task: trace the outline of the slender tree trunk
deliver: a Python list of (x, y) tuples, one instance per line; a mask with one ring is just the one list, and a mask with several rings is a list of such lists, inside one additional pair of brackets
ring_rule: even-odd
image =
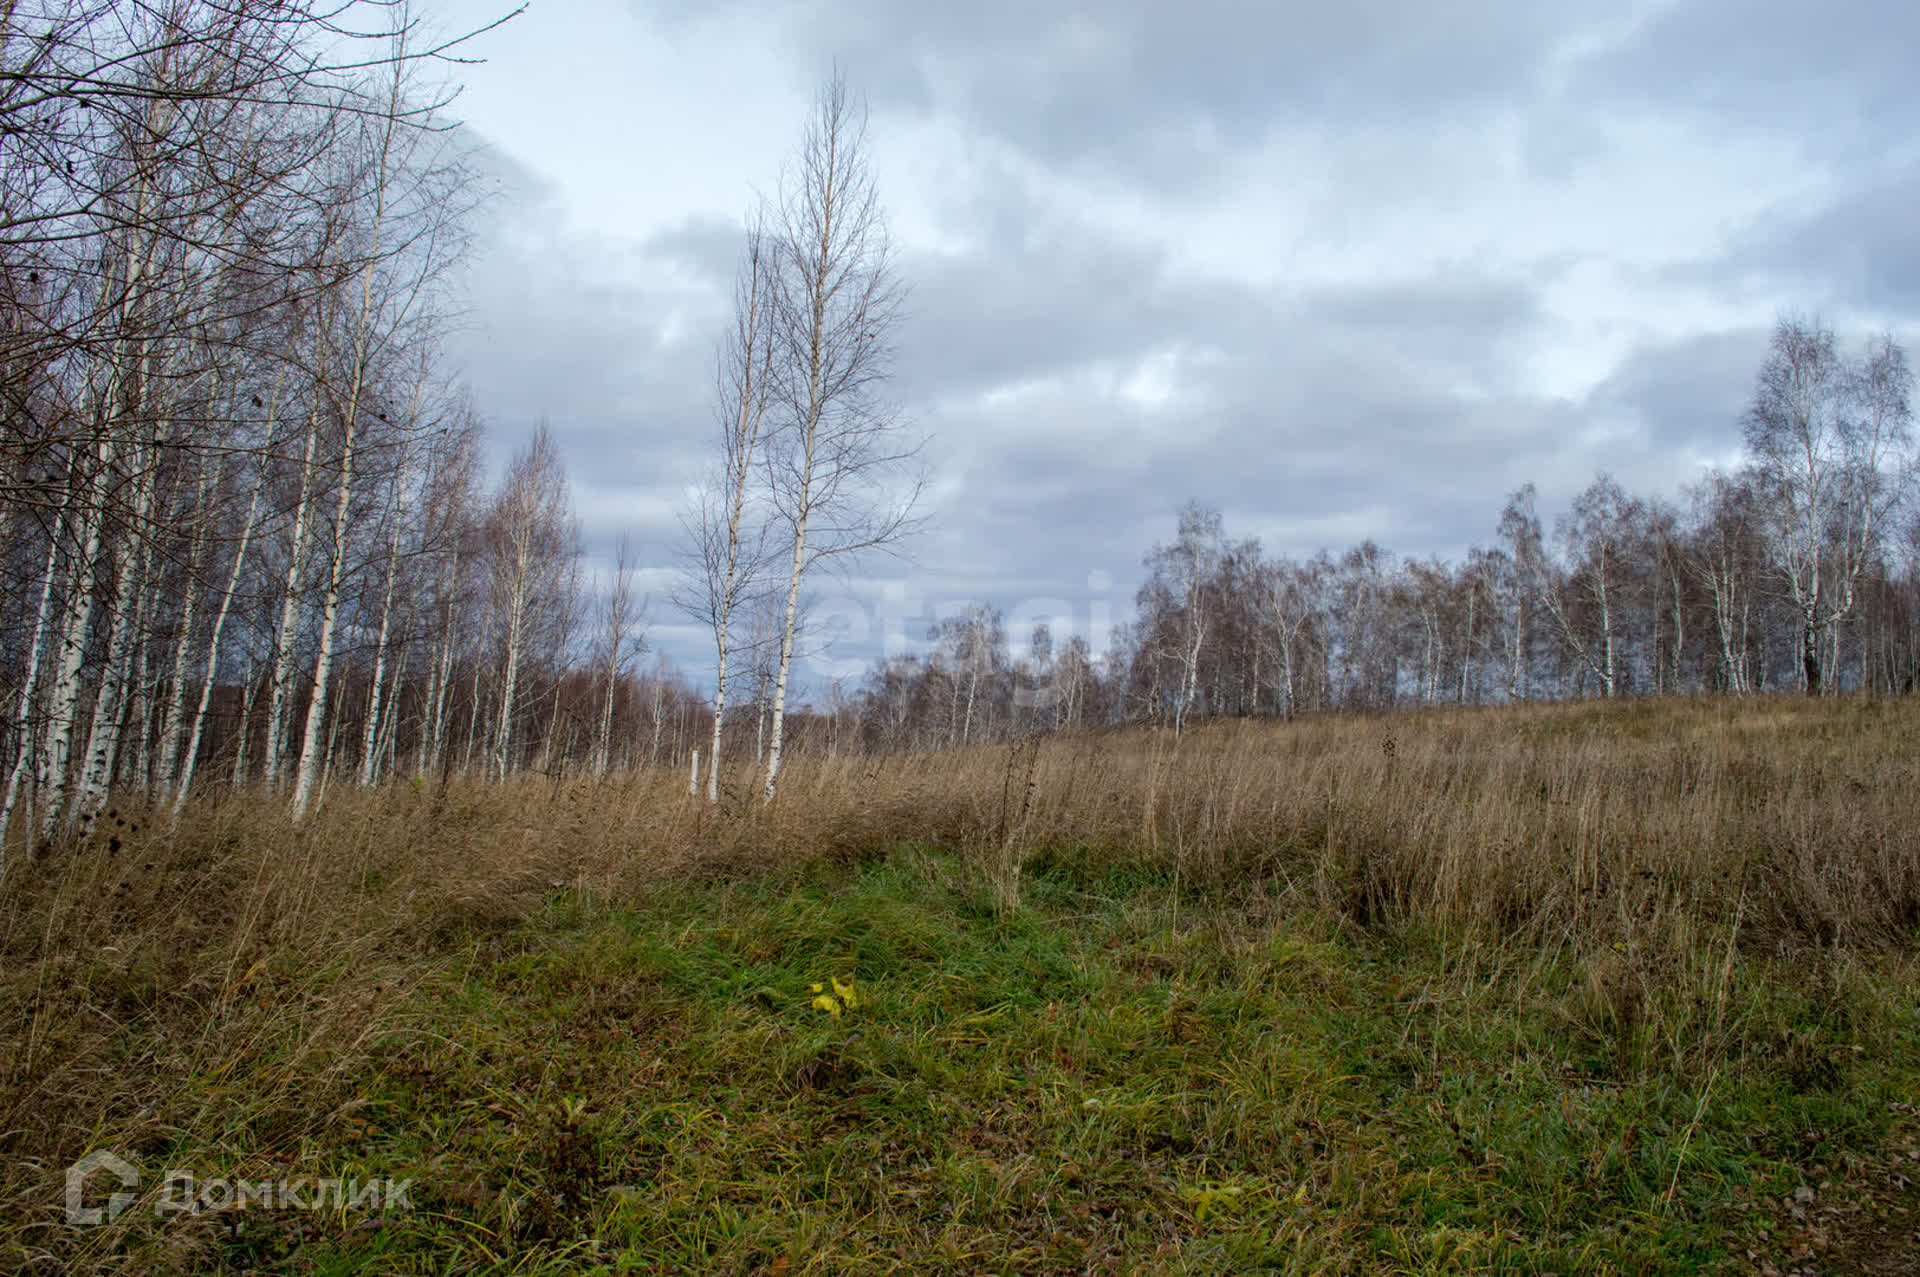
[(973, 720), (978, 677), (977, 664), (969, 661), (968, 684), (961, 738), (961, 743), (963, 747), (971, 743), (971, 725)]
[(459, 547), (457, 539), (451, 550), (445, 582), (446, 608), (440, 653), (431, 682), (426, 715), (427, 720), (424, 773), (438, 773), (446, 746), (446, 709), (451, 696), (451, 687), (454, 665), (456, 584), (458, 579)]
[(93, 474), (89, 476), (79, 512), (80, 526), (73, 555), (69, 559), (69, 589), (48, 707), (48, 730), (36, 767), (36, 790), (40, 796), (40, 835), (43, 840), (54, 835), (65, 809), (72, 771), (71, 748), (82, 692), (81, 674), (95, 606), (93, 580), (102, 545), (105, 506), (109, 496), (108, 477), (118, 453), (111, 440), (104, 437), (96, 443)]
[[(172, 810), (176, 816), (184, 804), (192, 783), (200, 750), (203, 729), (217, 675), (222, 632), (229, 614), (253, 534), (263, 483), (255, 483), (219, 608), (211, 627), (206, 656), (206, 671), (191, 725), (187, 731), (177, 780), (173, 781), (174, 791)], [(250, 661), (236, 748), (236, 774), (242, 770), (255, 690), (252, 679), (253, 667)]]
[[(243, 699), (237, 731), (230, 787), (236, 793), (244, 787), (248, 771), (248, 745), (250, 736), (253, 710), (259, 687), (259, 679), (256, 661), (250, 654), (245, 678)], [(177, 813), (188, 791), (184, 784), (176, 796), (175, 809)], [(210, 670), (208, 676), (210, 685), (214, 673)]]
[[(55, 531), (48, 537), (48, 549), (31, 641), (16, 703), (15, 722), (18, 735), (16, 752), (0, 804), (0, 881), (4, 880), (6, 864), (6, 834), (29, 759), (33, 752), (33, 733), (31, 729), (31, 710), (34, 690), (38, 681), (39, 667), (51, 616), (54, 577), (57, 569), (59, 540), (57, 520)], [(29, 821), (29, 842), (27, 850), (31, 852), (31, 826)]]
[(140, 603), (134, 626), (134, 645), (128, 686), (131, 690), (125, 724), (114, 740), (119, 759), (108, 770), (108, 784), (125, 783), (145, 791), (151, 781), (151, 746), (153, 738), (153, 696), (147, 667), (153, 648), (150, 635), (158, 591), (149, 585), (152, 550), (150, 545), (144, 545), (142, 554)]
[(188, 557), (188, 571), (172, 665), (167, 701), (160, 730), (160, 750), (154, 782), (159, 789), (170, 791), (177, 787), (176, 769), (180, 746), (180, 733), (185, 707), (190, 655), (194, 640), (200, 593), (198, 581), (204, 566), (203, 558), (209, 514), (208, 497), (210, 489), (217, 489), (221, 467), (212, 471), (202, 470), (195, 502), (195, 524)]
[(510, 602), (507, 635), (502, 674), (502, 684), (497, 713), (493, 768), (496, 779), (504, 780), (511, 770), (511, 754), (513, 730), (513, 710), (517, 687), (521, 653), (524, 600), (519, 594), (523, 587), (516, 582), (516, 598)]
[[(364, 787), (373, 784), (376, 767), (375, 746), (379, 736), (382, 696), (399, 556), (399, 496), (406, 465), (404, 447), (393, 476), (387, 515), (390, 525), (387, 555), (387, 567), (369, 696), (362, 736), (360, 784)], [(416, 381), (409, 420), (418, 412), (419, 385)]]
[(395, 751), (395, 744), (398, 732), (400, 699), (404, 686), (404, 677), (408, 660), (408, 649), (403, 646), (398, 653), (385, 702), (381, 734), (375, 741), (375, 751), (378, 762), (375, 771), (376, 777), (383, 771), (391, 773)]
[[(794, 646), (798, 596), (805, 564), (807, 517), (803, 508), (795, 519), (791, 570), (784, 608), (781, 640), (775, 682), (763, 799), (770, 803), (775, 798), (782, 759), (785, 705)], [(812, 443), (809, 439), (806, 469), (810, 479)]]
[[(327, 696), (332, 672), (334, 638), (339, 616), (347, 550), (347, 526), (354, 469), (354, 427), (350, 423), (344, 440), (340, 468), (339, 490), (333, 524), (326, 589), (322, 601), (321, 624), (310, 687), (309, 703), (297, 765), (291, 807), (295, 822), (304, 819), (312, 799), (321, 759), (321, 734), (328, 716)], [(355, 399), (359, 389), (357, 383), (353, 388)]]
[(393, 146), (400, 123), (399, 33), (395, 33), (395, 57), (379, 142), (372, 157), (374, 164), (370, 189), (373, 205), (368, 226), (368, 253), (358, 268), (360, 292), (353, 330), (353, 346), (345, 391), (339, 407), (344, 429), (339, 472), (339, 492), (332, 532), (327, 589), (323, 604), (321, 629), (315, 661), (310, 702), (291, 804), (294, 821), (302, 821), (308, 809), (321, 759), (319, 755), (320, 736), (333, 657), (333, 644), (345, 567), (347, 529), (359, 429), (373, 341), (375, 265), (383, 247)]
[(664, 712), (665, 706), (664, 683), (657, 677), (654, 683), (652, 705), (652, 732), (649, 762), (649, 768), (657, 768), (664, 724)]
[(480, 663), (476, 659), (473, 663), (469, 719), (462, 769), (463, 775), (471, 773), (480, 724), (482, 700), (481, 696)]
[(285, 752), (286, 724), (293, 677), (295, 649), (300, 626), (305, 562), (311, 533), (314, 478), (322, 408), (317, 394), (310, 413), (281, 611), (277, 628), (262, 761), (263, 773), (270, 789), (278, 785)]
[(1471, 587), (1468, 591), (1465, 639), (1463, 646), (1461, 661), (1461, 671), (1458, 702), (1463, 705), (1468, 703), (1470, 676), (1473, 665), (1473, 651), (1476, 615), (1477, 590)]
[(132, 526), (121, 540), (111, 597), (111, 622), (108, 647), (87, 746), (85, 771), (74, 796), (74, 813), (80, 821), (90, 819), (105, 802), (119, 741), (121, 702), (128, 685), (136, 625), (144, 592), (145, 568), (150, 541), (142, 533), (152, 508), (154, 476), (145, 456), (139, 454), (136, 464), (142, 473), (136, 478)]
[(1819, 627), (1815, 619), (1817, 603), (1817, 594), (1811, 599), (1802, 616), (1801, 635), (1801, 658), (1805, 691), (1808, 696), (1819, 696), (1822, 692), (1821, 669), (1819, 646)]
[(603, 779), (611, 767), (611, 734), (616, 690), (618, 685), (617, 677), (609, 676), (603, 702), (595, 749), (595, 774)]
[[(327, 732), (319, 775), (317, 793), (314, 800), (315, 807), (323, 802), (336, 759), (337, 746), (347, 683), (343, 678), (334, 694), (334, 703), (326, 716)], [(309, 724), (314, 720), (310, 713)]]

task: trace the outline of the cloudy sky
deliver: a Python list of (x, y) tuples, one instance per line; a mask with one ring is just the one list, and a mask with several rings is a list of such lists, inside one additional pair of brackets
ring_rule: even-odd
[[(1453, 555), (1490, 538), (1506, 493), (1531, 479), (1549, 516), (1604, 468), (1634, 491), (1674, 496), (1705, 467), (1737, 457), (1739, 417), (1777, 314), (1811, 312), (1849, 336), (1889, 327), (1904, 341), (1920, 312), (1919, 7), (1906, 0), (1557, 0), (1360, 0), (1344, 5), (1017, 0), (908, 4), (884, 0), (533, 0), (524, 14), (477, 42), (458, 106), (498, 193), (483, 226), (457, 351), (502, 455), (544, 417), (557, 432), (595, 562), (627, 531), (648, 566), (656, 645), (696, 674), (704, 653), (664, 598), (683, 495), (711, 453), (711, 365), (749, 202), (776, 187), (818, 85), (836, 64), (871, 107), (870, 147), (910, 295), (893, 390), (903, 413), (928, 436), (930, 525), (905, 560), (872, 562), (857, 582), (821, 584), (821, 632), (844, 635), (812, 663), (813, 677), (844, 673), (968, 599), (1014, 612), (1017, 630), (1052, 612), (1095, 635), (1129, 613), (1142, 558), (1189, 498), (1222, 508), (1229, 532), (1298, 555), (1371, 537), (1400, 555)], [(512, 7), (478, 0), (424, 0), (437, 26), (465, 30)]]

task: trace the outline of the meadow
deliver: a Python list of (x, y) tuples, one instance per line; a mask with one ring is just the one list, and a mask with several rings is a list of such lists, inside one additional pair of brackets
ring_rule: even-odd
[[(683, 773), (334, 787), (304, 825), (261, 791), (213, 795), (168, 819), (119, 804), (83, 844), (11, 865), (0, 904), (0, 1270), (11, 1272), (813, 1273), (1905, 1273), (1920, 1262), (1920, 700), (1639, 701), (1080, 733), (943, 755), (793, 760), (770, 809), (744, 775), (717, 806), (687, 795)], [(141, 1170), (141, 1183), (110, 1222), (68, 1222), (66, 1168), (105, 1149)], [(409, 1180), (403, 1201), (235, 1202), (215, 1184)], [(184, 1210), (165, 1168), (191, 1171), (203, 1209)]]

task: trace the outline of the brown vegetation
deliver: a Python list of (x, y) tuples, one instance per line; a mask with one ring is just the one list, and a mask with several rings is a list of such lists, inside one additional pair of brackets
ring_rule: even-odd
[(670, 872), (735, 873), (824, 857), (871, 857), (904, 840), (985, 853), (1012, 847), (1017, 859), (1063, 852), (1176, 866), (1190, 877), (1267, 873), (1337, 898), (1351, 919), (1539, 929), (1543, 937), (1642, 933), (1665, 918), (1741, 922), (1744, 934), (1781, 945), (1883, 945), (1910, 942), (1920, 915), (1920, 706), (1908, 700), (1672, 701), (1205, 724), (1176, 740), (1169, 730), (1115, 729), (942, 754), (799, 759), (772, 810), (750, 801), (745, 770), (716, 809), (691, 797), (679, 772), (639, 772), (605, 781), (517, 776), (504, 783), (419, 779), (365, 791), (340, 787), (311, 825), (294, 826), (279, 805), (247, 793), (191, 804), (172, 828), (162, 813), (120, 803), (84, 844), (17, 867), (0, 906), (0, 941), (10, 965), (73, 960), (94, 950), (189, 949), (237, 972), (257, 957), (352, 940), (410, 947), (452, 928), (513, 917), (558, 887), (613, 894)]
[[(1159, 867), (1200, 889), (1229, 878), (1261, 878), (1362, 928), (1413, 924), (1457, 938), (1522, 936), (1588, 957), (1597, 1013), (1627, 1018), (1668, 1007), (1701, 952), (1784, 953), (1910, 946), (1920, 917), (1920, 758), (1913, 750), (1920, 705), (1910, 701), (1662, 701), (1198, 725), (1185, 731), (1112, 730), (939, 755), (795, 760), (777, 804), (765, 808), (744, 770), (718, 806), (686, 793), (686, 776), (662, 771), (600, 781), (519, 776), (502, 783), (424, 781), (337, 791), (307, 825), (290, 824), (284, 804), (246, 795), (190, 805), (172, 828), (163, 813), (117, 805), (85, 844), (14, 865), (0, 907), (1, 1140), (9, 1160), (58, 1168), (110, 1126), (123, 1145), (155, 1153), (194, 1119), (171, 1097), (187, 1089), (209, 1104), (223, 1075), (251, 1078), (228, 1101), (249, 1113), (350, 1111), (355, 1095), (326, 1087), (366, 1053), (377, 1025), (436, 961), (475, 948), (564, 892), (612, 900), (672, 874), (732, 877), (813, 860), (879, 857), (905, 842), (960, 849), (1008, 902), (1036, 860)], [(294, 1101), (248, 1066), (270, 1062)]]

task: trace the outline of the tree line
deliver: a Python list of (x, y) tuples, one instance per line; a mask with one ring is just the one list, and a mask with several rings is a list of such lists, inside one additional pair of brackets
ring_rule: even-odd
[(952, 747), (1035, 732), (1131, 721), (1158, 721), (1179, 730), (1196, 718), (1593, 697), (1765, 691), (1911, 693), (1920, 681), (1920, 511), (1916, 511), (1910, 372), (1903, 348), (1884, 335), (1851, 352), (1822, 323), (1785, 318), (1777, 325), (1742, 421), (1747, 465), (1706, 475), (1677, 502), (1629, 493), (1603, 472), (1548, 526), (1530, 484), (1508, 497), (1490, 540), (1456, 560), (1396, 557), (1374, 542), (1299, 558), (1228, 536), (1220, 511), (1195, 502), (1180, 511), (1175, 539), (1149, 552), (1134, 615), (1097, 660), (1083, 635), (1061, 641), (1042, 624), (1014, 657), (1002, 614), (981, 605), (934, 628), (927, 655), (898, 655), (875, 667), (846, 708), (849, 739), (878, 750)]

